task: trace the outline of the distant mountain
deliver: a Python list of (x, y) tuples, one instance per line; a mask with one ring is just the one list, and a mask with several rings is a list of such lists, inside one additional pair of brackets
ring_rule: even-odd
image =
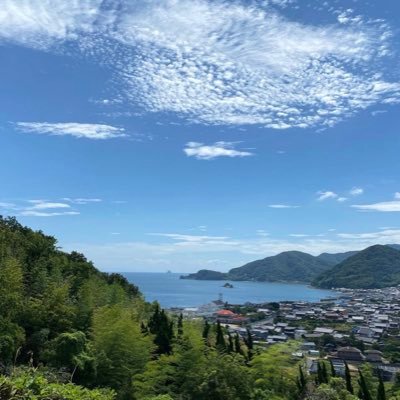
[(322, 288), (337, 288), (341, 287), (352, 288), (379, 288), (400, 285), (400, 251), (395, 249), (400, 247), (399, 245), (374, 245), (363, 250), (345, 260), (319, 276), (313, 281), (313, 285)]
[(387, 246), (391, 247), (397, 250), (400, 250), (400, 244), (388, 244)]
[(227, 274), (216, 271), (209, 270), (205, 269), (201, 269), (197, 273), (193, 273), (188, 275), (183, 275), (179, 278), (184, 279), (207, 280), (227, 280)]
[(320, 254), (317, 258), (333, 266), (358, 253), (358, 251), (347, 251), (349, 252), (337, 253), (324, 253)]
[(322, 272), (330, 268), (331, 265), (309, 254), (297, 251), (288, 251), (277, 255), (254, 261), (237, 268), (231, 269), (228, 273), (224, 273), (207, 270), (201, 270), (196, 273), (180, 277), (184, 279), (209, 280), (226, 280), (249, 281), (271, 281), (294, 282), (302, 282), (309, 283)]
[(331, 265), (309, 254), (297, 251), (287, 251), (274, 256), (251, 262), (240, 267), (229, 270), (228, 276), (233, 280), (277, 281), (310, 282), (320, 273), (330, 268)]

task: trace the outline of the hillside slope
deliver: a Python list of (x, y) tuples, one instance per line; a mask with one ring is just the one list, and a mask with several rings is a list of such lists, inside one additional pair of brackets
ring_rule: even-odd
[(391, 246), (379, 245), (374, 245), (352, 256), (319, 276), (313, 281), (313, 285), (318, 287), (325, 288), (341, 287), (350, 288), (379, 288), (393, 286), (400, 284), (400, 252)]
[(231, 269), (228, 274), (229, 278), (233, 280), (275, 281), (302, 282), (310, 282), (320, 273), (330, 268), (330, 265), (309, 254), (297, 251), (288, 251), (277, 255), (254, 261), (237, 268)]

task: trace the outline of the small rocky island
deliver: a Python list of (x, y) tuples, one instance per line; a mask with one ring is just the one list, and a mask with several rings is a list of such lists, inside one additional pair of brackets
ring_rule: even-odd
[(234, 288), (234, 287), (231, 283), (227, 282), (222, 286), (225, 288)]

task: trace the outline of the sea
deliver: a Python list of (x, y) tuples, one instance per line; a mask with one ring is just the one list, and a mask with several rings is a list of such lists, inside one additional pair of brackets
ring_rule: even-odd
[[(256, 303), (279, 301), (307, 301), (311, 302), (330, 297), (334, 297), (338, 294), (332, 291), (316, 289), (303, 284), (276, 283), (268, 282), (216, 281), (207, 281), (180, 279), (181, 274), (177, 273), (153, 273), (127, 272), (122, 274), (132, 283), (137, 285), (147, 300), (151, 302), (157, 300), (163, 308), (182, 307), (197, 307), (211, 302), (220, 298), (232, 304), (243, 304), (247, 302)], [(223, 285), (227, 282), (231, 283), (234, 288), (224, 288)]]

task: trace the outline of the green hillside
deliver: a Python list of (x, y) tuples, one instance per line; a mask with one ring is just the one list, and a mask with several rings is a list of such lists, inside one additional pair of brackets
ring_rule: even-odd
[(184, 279), (205, 280), (224, 280), (228, 279), (226, 273), (222, 273), (217, 271), (203, 269), (196, 272), (198, 273), (194, 273), (187, 275), (183, 275), (179, 278)]
[(310, 282), (320, 273), (330, 268), (330, 265), (309, 254), (297, 251), (287, 251), (280, 254), (251, 262), (241, 267), (232, 269), (228, 273), (229, 278), (233, 280), (275, 281), (300, 282)]
[(349, 252), (337, 253), (323, 253), (316, 257), (324, 262), (325, 262), (333, 266), (358, 253), (358, 251), (347, 251)]
[(350, 288), (379, 288), (393, 286), (400, 284), (400, 252), (391, 246), (375, 245), (355, 254), (331, 269), (323, 273), (313, 281), (313, 285), (323, 288), (343, 287)]

